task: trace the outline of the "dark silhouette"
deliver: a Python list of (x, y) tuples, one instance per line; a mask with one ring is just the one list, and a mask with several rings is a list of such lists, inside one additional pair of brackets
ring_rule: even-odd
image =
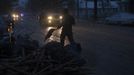
[(67, 37), (70, 43), (74, 43), (73, 35), (72, 30), (72, 25), (76, 24), (75, 23), (75, 20), (73, 16), (69, 14), (69, 13), (68, 9), (65, 9), (62, 11), (63, 17), (62, 21), (61, 26), (60, 26), (57, 28), (63, 27), (62, 30), (61, 34), (60, 39), (61, 44), (64, 46), (65, 37)]

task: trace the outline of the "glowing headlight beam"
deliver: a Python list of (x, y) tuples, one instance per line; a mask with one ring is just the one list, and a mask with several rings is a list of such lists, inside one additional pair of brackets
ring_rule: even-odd
[(63, 17), (61, 16), (58, 18), (63, 19)]
[(48, 17), (49, 21), (50, 20), (54, 18), (51, 16)]
[(12, 17), (16, 17), (15, 13), (14, 15), (13, 13)]
[(20, 16), (16, 14), (13, 14), (12, 17), (13, 17), (16, 18), (14, 17), (18, 18)]

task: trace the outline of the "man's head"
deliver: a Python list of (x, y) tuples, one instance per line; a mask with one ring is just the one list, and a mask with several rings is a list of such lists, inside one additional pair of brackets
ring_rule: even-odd
[(62, 10), (62, 14), (69, 14), (69, 12), (67, 8), (66, 8)]

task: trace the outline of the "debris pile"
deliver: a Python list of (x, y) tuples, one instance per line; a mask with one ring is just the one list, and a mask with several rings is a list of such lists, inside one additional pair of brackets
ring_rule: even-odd
[[(16, 45), (15, 43), (14, 49), (16, 52), (17, 56), (14, 58), (0, 58), (0, 75), (69, 75), (67, 74), (76, 75), (86, 75), (86, 73), (82, 71), (83, 68), (86, 62), (80, 55), (81, 48), (79, 44), (68, 45), (64, 47), (58, 42), (53, 41), (49, 42), (42, 47), (40, 47), (38, 46), (38, 42), (34, 40), (29, 40), (29, 38), (27, 37), (18, 36), (16, 40)], [(16, 50), (17, 48), (17, 52)], [(18, 41), (20, 42), (17, 42)]]

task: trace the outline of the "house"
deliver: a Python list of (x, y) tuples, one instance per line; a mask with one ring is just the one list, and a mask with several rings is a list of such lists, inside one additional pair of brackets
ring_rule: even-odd
[[(118, 3), (118, 1), (109, 1), (105, 2), (105, 0), (104, 1), (100, 0), (102, 1), (98, 0), (97, 4), (98, 16), (103, 14), (106, 13), (104, 14), (108, 13), (112, 14), (113, 13), (118, 12), (120, 7)], [(87, 0), (87, 2), (84, 0), (78, 0), (79, 2), (79, 11), (76, 11), (80, 13), (78, 14), (83, 17), (83, 16), (87, 16), (88, 14), (89, 17), (93, 15), (94, 13), (93, 14), (94, 8), (94, 1), (92, 0)]]

